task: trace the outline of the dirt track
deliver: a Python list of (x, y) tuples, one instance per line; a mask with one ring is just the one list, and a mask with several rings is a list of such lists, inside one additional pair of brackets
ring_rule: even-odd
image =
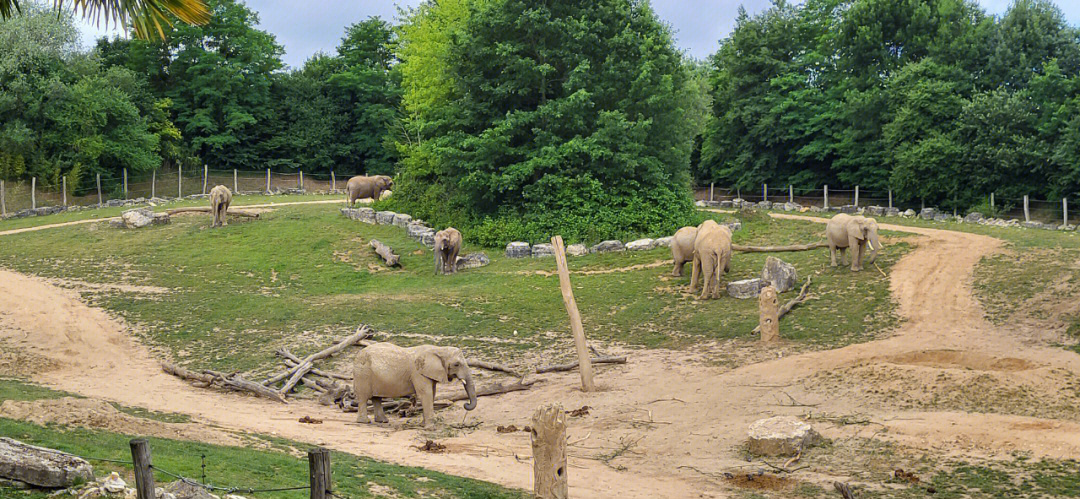
[[(448, 445), (448, 454), (423, 454), (412, 447), (424, 435), (418, 431), (353, 425), (349, 415), (301, 401), (285, 405), (195, 388), (161, 372), (156, 361), (126, 334), (124, 325), (80, 301), (76, 293), (35, 278), (0, 269), (0, 339), (50, 360), (34, 379), (59, 389), (153, 410), (186, 413), (198, 421), (238, 430), (267, 433), (402, 464), (414, 465), (526, 489), (532, 488), (529, 434), (497, 435), (495, 425), (526, 424), (534, 409), (543, 402), (560, 401), (567, 409), (590, 405), (591, 415), (570, 420), (570, 480), (573, 497), (727, 497), (724, 485), (684, 466), (715, 474), (744, 464), (737, 450), (751, 421), (774, 414), (802, 415), (807, 409), (779, 404), (789, 395), (804, 404), (816, 404), (813, 412), (867, 417), (887, 428), (875, 437), (946, 455), (983, 456), (1023, 449), (1037, 456), (1073, 458), (1080, 453), (1080, 425), (1071, 421), (947, 410), (929, 411), (909, 410), (863, 395), (886, 384), (904, 380), (922, 386), (934, 385), (941, 374), (987, 373), (1004, 386), (1021, 381), (1052, 397), (1063, 373), (1080, 375), (1080, 356), (1062, 349), (1031, 345), (1023, 331), (997, 327), (985, 321), (971, 291), (973, 266), (984, 256), (998, 250), (1002, 242), (991, 237), (955, 232), (880, 224), (883, 229), (921, 234), (917, 247), (894, 266), (890, 286), (904, 321), (890, 338), (842, 348), (787, 357), (734, 369), (707, 366), (708, 347), (692, 351), (633, 351), (629, 365), (599, 368), (598, 382), (605, 391), (587, 396), (579, 391), (575, 373), (551, 376), (529, 391), (482, 399), (477, 410), (466, 414), (459, 406), (441, 413), (447, 423), (483, 421), (477, 431), (439, 440)], [(848, 437), (864, 428), (834, 428), (824, 423), (818, 427), (829, 437)], [(295, 420), (304, 414), (325, 419), (323, 426), (301, 425)], [(606, 464), (597, 458), (625, 445), (628, 450)], [(947, 394), (962, 387), (938, 383), (933, 389)], [(877, 369), (890, 373), (885, 380), (866, 374)], [(819, 218), (773, 215), (822, 222)]]

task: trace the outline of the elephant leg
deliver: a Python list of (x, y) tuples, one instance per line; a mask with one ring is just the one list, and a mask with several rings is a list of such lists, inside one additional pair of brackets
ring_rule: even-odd
[(859, 270), (859, 261), (860, 253), (859, 255), (860, 241), (853, 237), (849, 237), (849, 243), (848, 248), (851, 253), (851, 270), (854, 272)]
[(450, 271), (453, 275), (457, 273), (457, 268), (456, 263), (458, 254), (460, 250), (456, 249), (452, 251), (449, 260)]
[(692, 261), (692, 271), (690, 285), (690, 291), (692, 294), (695, 290), (699, 280), (700, 276), (700, 264), (699, 260), (696, 255)]
[(373, 406), (374, 420), (377, 423), (389, 423), (388, 419), (384, 412), (382, 401), (382, 397), (373, 396), (371, 398)]
[(683, 268), (686, 261), (681, 261), (677, 258), (674, 259), (674, 264), (672, 272), (672, 277), (681, 277), (683, 273)]
[(228, 208), (228, 204), (224, 204), (220, 209), (221, 216), (220, 214), (221, 222), (222, 226), (226, 226), (228, 225), (227, 214)]
[(707, 258), (698, 258), (694, 260), (696, 261), (700, 260), (700, 273), (702, 280), (702, 290), (699, 299), (704, 300), (708, 298), (714, 278), (714, 260)]
[(356, 398), (357, 406), (357, 423), (368, 423), (370, 422), (367, 415), (367, 408), (368, 400), (371, 398), (370, 391), (364, 387), (361, 387), (359, 383), (354, 383), (354, 391)]
[(831, 262), (831, 267), (837, 267), (838, 265), (836, 256), (837, 250), (837, 246), (831, 242), (829, 243)]
[(423, 418), (423, 427), (430, 428), (434, 426), (434, 408), (433, 404), (435, 388), (435, 382), (425, 378), (415, 388), (417, 397), (421, 402)]

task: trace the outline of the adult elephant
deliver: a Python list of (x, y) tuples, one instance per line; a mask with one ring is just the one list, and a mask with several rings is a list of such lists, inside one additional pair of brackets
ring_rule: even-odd
[(349, 179), (346, 186), (346, 193), (348, 197), (348, 204), (350, 207), (354, 205), (356, 200), (370, 197), (375, 201), (379, 200), (384, 191), (392, 190), (393, 186), (393, 181), (391, 177), (383, 175), (376, 175), (374, 176), (355, 176)]
[(213, 220), (212, 227), (227, 226), (227, 212), (232, 200), (232, 193), (225, 185), (217, 185), (211, 189), (209, 194), (210, 206)]
[(709, 297), (718, 298), (720, 294), (720, 278), (723, 273), (730, 271), (730, 261), (732, 253), (731, 232), (727, 226), (721, 226), (713, 220), (706, 220), (699, 226), (694, 244), (693, 264), (690, 291), (693, 292), (700, 278), (702, 282), (702, 292), (699, 299), (703, 300)]
[(357, 422), (368, 423), (367, 410), (368, 399), (373, 401), (375, 423), (389, 422), (382, 408), (382, 397), (403, 397), (415, 395), (422, 405), (423, 425), (430, 428), (434, 421), (434, 399), (437, 384), (459, 379), (463, 382), (469, 401), (463, 405), (466, 410), (473, 410), (476, 406), (476, 395), (469, 367), (459, 348), (424, 345), (405, 348), (389, 343), (376, 343), (363, 349), (357, 354), (354, 370), (354, 391), (358, 405)]
[(869, 247), (871, 253), (868, 262), (872, 264), (876, 258), (878, 250), (881, 246), (878, 239), (878, 229), (876, 219), (859, 216), (854, 216), (846, 214), (838, 214), (827, 222), (826, 231), (827, 240), (830, 250), (831, 266), (836, 267), (837, 263), (836, 254), (838, 250), (841, 254), (841, 262), (843, 262), (846, 249), (851, 249), (851, 271), (858, 271), (862, 270), (862, 260), (865, 255), (865, 247)]
[(446, 274), (449, 268), (449, 273), (456, 273), (457, 269), (456, 264), (457, 258), (461, 248), (462, 242), (462, 237), (459, 231), (451, 226), (436, 233), (434, 237), (434, 245), (433, 249), (435, 261), (435, 274)]
[(690, 226), (679, 228), (672, 238), (671, 243), (671, 248), (674, 266), (672, 272), (672, 276), (677, 277), (682, 277), (685, 263), (693, 261), (694, 244), (698, 231), (698, 227)]

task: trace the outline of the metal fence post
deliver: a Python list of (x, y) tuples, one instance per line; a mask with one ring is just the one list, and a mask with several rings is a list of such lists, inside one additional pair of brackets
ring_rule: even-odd
[(125, 167), (123, 170), (123, 195), (125, 200), (128, 199), (128, 190), (127, 171)]
[(1029, 196), (1024, 194), (1023, 201), (1023, 205), (1025, 220), (1025, 222), (1030, 222), (1029, 207)]
[(136, 487), (136, 495), (137, 499), (155, 499), (155, 486), (152, 465), (152, 459), (148, 443), (145, 439), (134, 439), (130, 441)]
[(66, 176), (62, 176), (62, 189), (63, 201), (63, 205), (66, 209), (68, 203), (67, 202)]
[(318, 448), (309, 451), (308, 453), (310, 484), (310, 499), (326, 499), (331, 495), (332, 491), (330, 453), (326, 448)]
[(858, 208), (859, 196), (859, 186), (857, 185), (855, 187), (854, 202), (854, 206)]
[(102, 193), (101, 188), (101, 181), (100, 174), (99, 172), (96, 176), (96, 182), (97, 190), (99, 201), (98, 206), (101, 207), (103, 203)]
[(32, 200), (32, 209), (36, 209), (36, 177), (32, 177), (31, 202)]
[(233, 188), (234, 193), (238, 192), (238, 173), (237, 169), (234, 169), (234, 190)]
[(828, 209), (828, 184), (824, 185), (824, 209)]
[(203, 180), (204, 180), (203, 184), (202, 193), (204, 196), (207, 192), (208, 172), (208, 165), (204, 164), (204, 171)]

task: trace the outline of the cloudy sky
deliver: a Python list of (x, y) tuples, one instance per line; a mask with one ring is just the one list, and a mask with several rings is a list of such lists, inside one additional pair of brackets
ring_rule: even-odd
[[(297, 2), (284, 0), (248, 0), (246, 4), (259, 12), (262, 29), (274, 34), (286, 51), (284, 61), (292, 67), (301, 66), (305, 60), (318, 51), (332, 52), (342, 37), (345, 26), (371, 16), (380, 16), (391, 21), (397, 17), (397, 7), (413, 7), (421, 0), (310, 0), (300, 9)], [(675, 31), (677, 45), (694, 57), (702, 58), (715, 51), (719, 40), (727, 35), (733, 27), (738, 6), (743, 5), (752, 15), (769, 6), (769, 0), (651, 0), (660, 17), (672, 25)], [(1080, 25), (1080, 0), (1055, 0), (1072, 25)], [(977, 0), (989, 13), (999, 15), (1005, 12), (1012, 0)], [(84, 24), (82, 28), (84, 46), (91, 46), (97, 37), (113, 31)]]

